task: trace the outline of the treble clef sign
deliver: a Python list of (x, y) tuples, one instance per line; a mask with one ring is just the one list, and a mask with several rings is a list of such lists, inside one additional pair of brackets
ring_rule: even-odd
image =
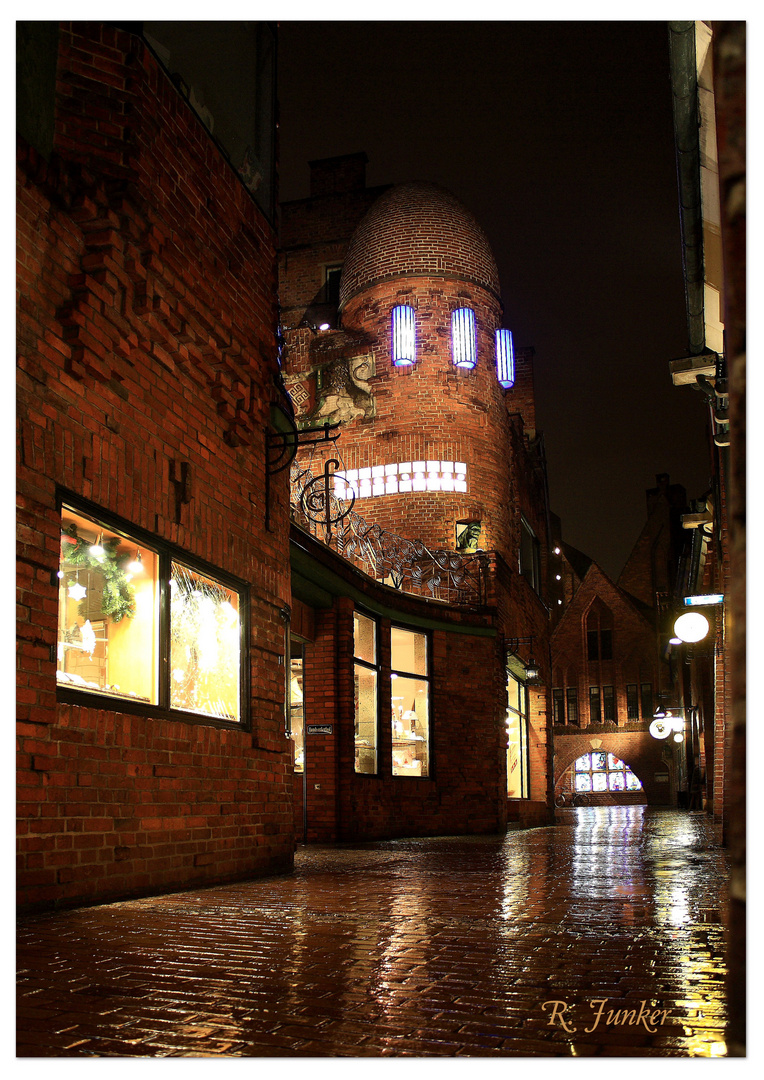
[(352, 508), (355, 500), (355, 495), (351, 489), (349, 502), (341, 501), (333, 494), (333, 482), (334, 472), (339, 466), (338, 459), (328, 459), (324, 472), (311, 480), (304, 488), (301, 495), (302, 509), (308, 519), (318, 525), (323, 525), (327, 544), (329, 544), (333, 526), (346, 517)]

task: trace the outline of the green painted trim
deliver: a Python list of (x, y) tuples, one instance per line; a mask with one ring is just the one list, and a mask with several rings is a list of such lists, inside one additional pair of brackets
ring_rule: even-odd
[(292, 541), (290, 545), (290, 559), (292, 574), (292, 587), (295, 597), (317, 608), (331, 608), (333, 597), (346, 596), (352, 599), (357, 606), (392, 621), (422, 628), (476, 636), (496, 638), (497, 630), (493, 627), (477, 627), (453, 623), (431, 616), (421, 616), (404, 612), (378, 601), (359, 588), (347, 582), (332, 570), (317, 563), (307, 552)]

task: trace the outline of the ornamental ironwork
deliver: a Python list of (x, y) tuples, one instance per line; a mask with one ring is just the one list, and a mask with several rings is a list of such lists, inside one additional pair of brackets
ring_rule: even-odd
[(319, 476), (314, 476), (310, 467), (294, 462), (291, 471), (291, 507), (294, 520), (314, 536), (320, 533), (324, 542), (371, 577), (398, 590), (449, 603), (475, 607), (485, 605), (488, 558), (486, 553), (465, 554), (445, 549), (431, 550), (421, 541), (407, 539), (368, 521), (353, 508), (353, 503), (340, 498), (334, 492), (332, 483), (334, 475), (328, 468), (337, 469), (339, 462), (333, 458)]

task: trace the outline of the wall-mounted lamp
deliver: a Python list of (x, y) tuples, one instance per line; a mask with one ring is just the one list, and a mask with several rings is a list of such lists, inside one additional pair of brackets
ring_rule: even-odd
[[(533, 636), (522, 638), (512, 638), (507, 640), (506, 649), (506, 657), (508, 664), (511, 658), (516, 658), (524, 669), (526, 682), (533, 682), (539, 679), (540, 669), (533, 656)], [(529, 645), (529, 660), (523, 661), (518, 652), (519, 646), (525, 644)]]
[(674, 623), (674, 634), (681, 642), (694, 643), (701, 641), (707, 636), (710, 626), (708, 619), (698, 611), (688, 611), (677, 618)]

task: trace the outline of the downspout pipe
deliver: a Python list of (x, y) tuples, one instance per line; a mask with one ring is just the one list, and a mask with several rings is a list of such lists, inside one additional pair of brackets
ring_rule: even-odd
[(668, 22), (670, 62), (676, 157), (680, 208), (680, 221), (689, 345), (690, 355), (699, 355), (707, 351), (705, 344), (703, 232), (700, 173), (699, 115), (694, 21)]

